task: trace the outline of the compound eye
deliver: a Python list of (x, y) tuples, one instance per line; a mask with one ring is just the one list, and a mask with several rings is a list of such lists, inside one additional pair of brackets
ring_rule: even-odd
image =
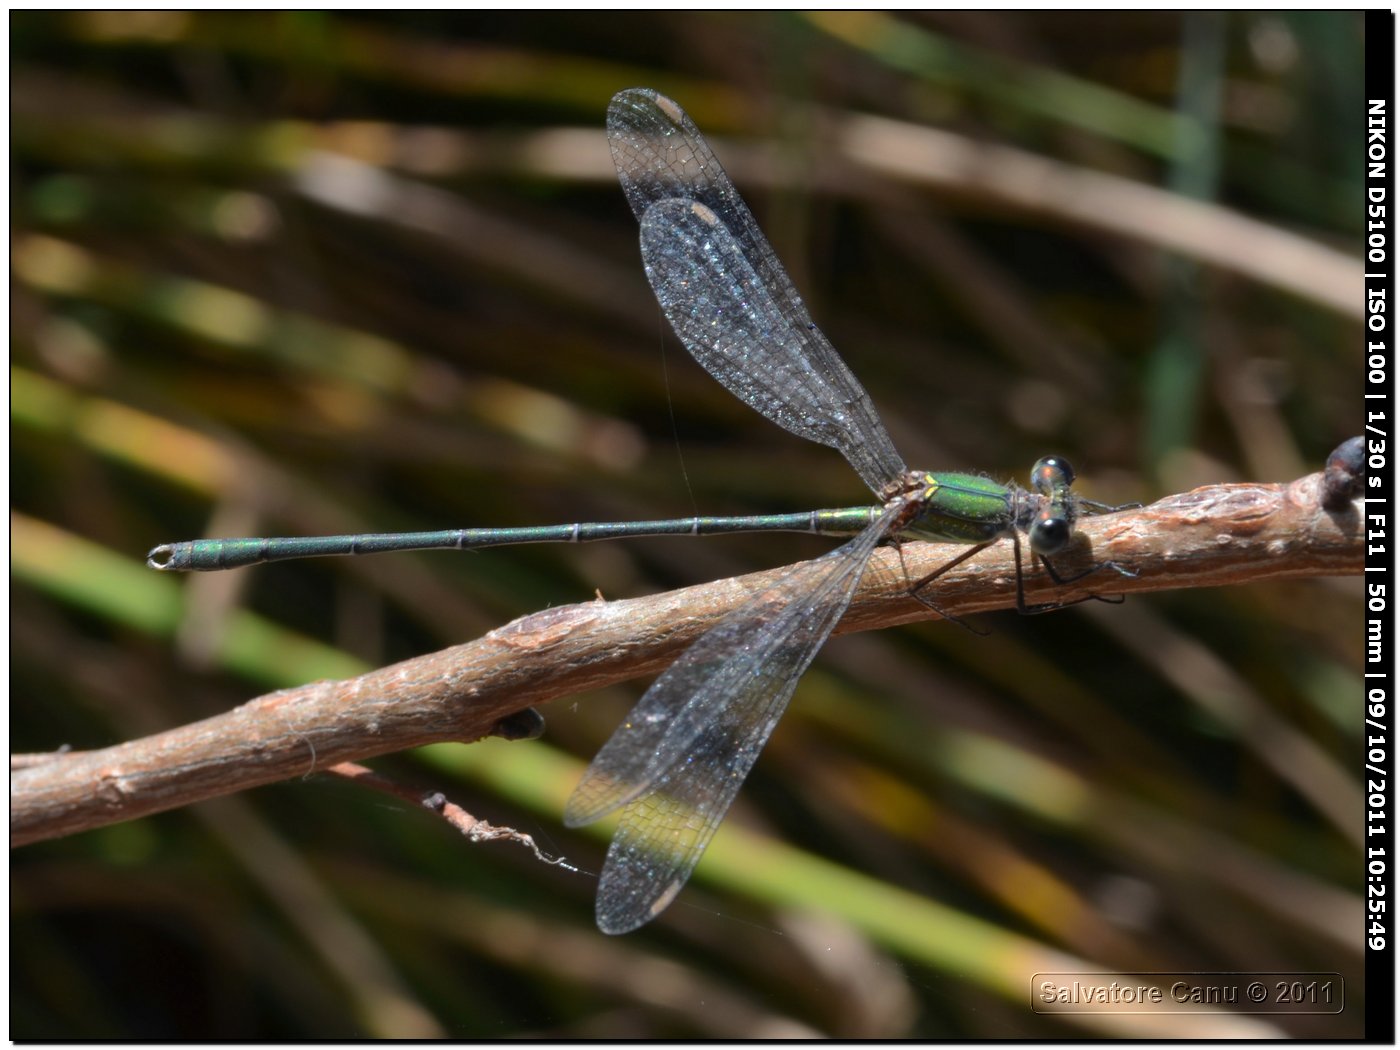
[(1057, 456), (1046, 456), (1037, 461), (1031, 472), (1031, 483), (1033, 490), (1044, 495), (1049, 495), (1054, 491), (1072, 486), (1075, 476), (1073, 469), (1067, 460)]
[(1067, 546), (1071, 533), (1070, 523), (1063, 517), (1043, 517), (1034, 522), (1029, 531), (1029, 542), (1032, 549), (1037, 555), (1048, 556), (1058, 553)]

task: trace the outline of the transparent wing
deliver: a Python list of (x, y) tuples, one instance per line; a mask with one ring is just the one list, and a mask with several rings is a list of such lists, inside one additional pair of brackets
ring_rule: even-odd
[[(865, 390), (817, 327), (752, 215), (699, 131), (675, 102), (649, 89), (629, 89), (614, 96), (608, 111), (608, 139), (623, 190), (642, 227), (644, 259), (659, 300), (667, 288), (662, 305), (685, 346), (712, 375), (754, 409), (796, 434), (839, 449), (873, 491), (880, 493), (906, 471)], [(684, 244), (667, 246), (666, 239), (679, 213), (670, 201), (697, 202), (719, 221), (704, 220), (705, 229), (722, 232)], [(735, 298), (711, 301), (704, 297), (717, 291), (763, 296), (762, 310), (748, 315), (752, 323), (738, 331), (729, 331)], [(676, 316), (697, 315), (697, 321), (682, 332)], [(804, 377), (799, 384), (787, 385), (797, 374)]]
[(597, 898), (597, 921), (604, 933), (623, 933), (642, 925), (665, 908), (684, 885), (788, 703), (797, 682), (843, 614), (874, 547), (886, 533), (889, 510), (851, 541), (820, 559), (806, 563), (735, 610), (685, 652), (650, 688), (595, 758), (565, 808), (565, 824), (578, 827), (622, 806), (623, 812), (607, 856)]

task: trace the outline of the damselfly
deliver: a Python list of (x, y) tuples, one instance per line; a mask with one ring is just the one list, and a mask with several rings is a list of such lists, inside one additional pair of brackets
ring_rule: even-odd
[[(299, 538), (213, 539), (161, 545), (147, 557), (151, 567), (169, 570), (213, 570), (308, 556), (446, 548), (466, 549), (527, 542), (596, 540), (632, 536), (791, 531), (855, 537), (818, 560), (802, 564), (724, 618), (657, 679), (594, 759), (566, 806), (565, 824), (579, 827), (621, 810), (601, 879), (595, 912), (600, 929), (611, 934), (631, 931), (660, 913), (682, 888), (725, 814), (807, 668), (842, 616), (876, 546), (905, 537), (971, 544), (958, 562), (1006, 536), (1014, 543), (1019, 585), (1022, 536), (1055, 581), (1064, 582), (1047, 559), (1068, 547), (1078, 515), (1113, 510), (1072, 493), (1073, 473), (1065, 460), (1049, 456), (1034, 465), (1029, 491), (974, 474), (910, 471), (896, 451), (868, 395), (815, 324), (752, 215), (701, 134), (676, 103), (650, 89), (628, 89), (614, 96), (607, 113), (608, 138), (622, 188), (640, 223), (642, 258), (657, 300), (682, 343), (701, 365), (741, 400), (792, 433), (839, 449), (879, 499), (878, 505), (743, 517), (696, 517), (649, 521)], [(1018, 585), (1018, 606), (1028, 611)], [(930, 578), (911, 584), (916, 593)]]

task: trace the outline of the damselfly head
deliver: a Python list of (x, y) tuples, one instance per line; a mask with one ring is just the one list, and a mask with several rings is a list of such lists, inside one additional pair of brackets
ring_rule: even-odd
[(1067, 460), (1056, 456), (1047, 456), (1038, 460), (1032, 468), (1030, 478), (1032, 489), (1045, 500), (1027, 531), (1029, 543), (1036, 555), (1047, 556), (1056, 554), (1068, 547), (1073, 531), (1077, 496), (1070, 490), (1075, 478), (1073, 469)]

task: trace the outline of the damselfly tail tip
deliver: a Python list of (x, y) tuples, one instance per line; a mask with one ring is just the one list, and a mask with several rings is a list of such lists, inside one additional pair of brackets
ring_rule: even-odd
[(174, 563), (174, 546), (169, 544), (162, 544), (149, 551), (145, 562), (149, 568), (161, 571), (173, 571), (176, 567)]

